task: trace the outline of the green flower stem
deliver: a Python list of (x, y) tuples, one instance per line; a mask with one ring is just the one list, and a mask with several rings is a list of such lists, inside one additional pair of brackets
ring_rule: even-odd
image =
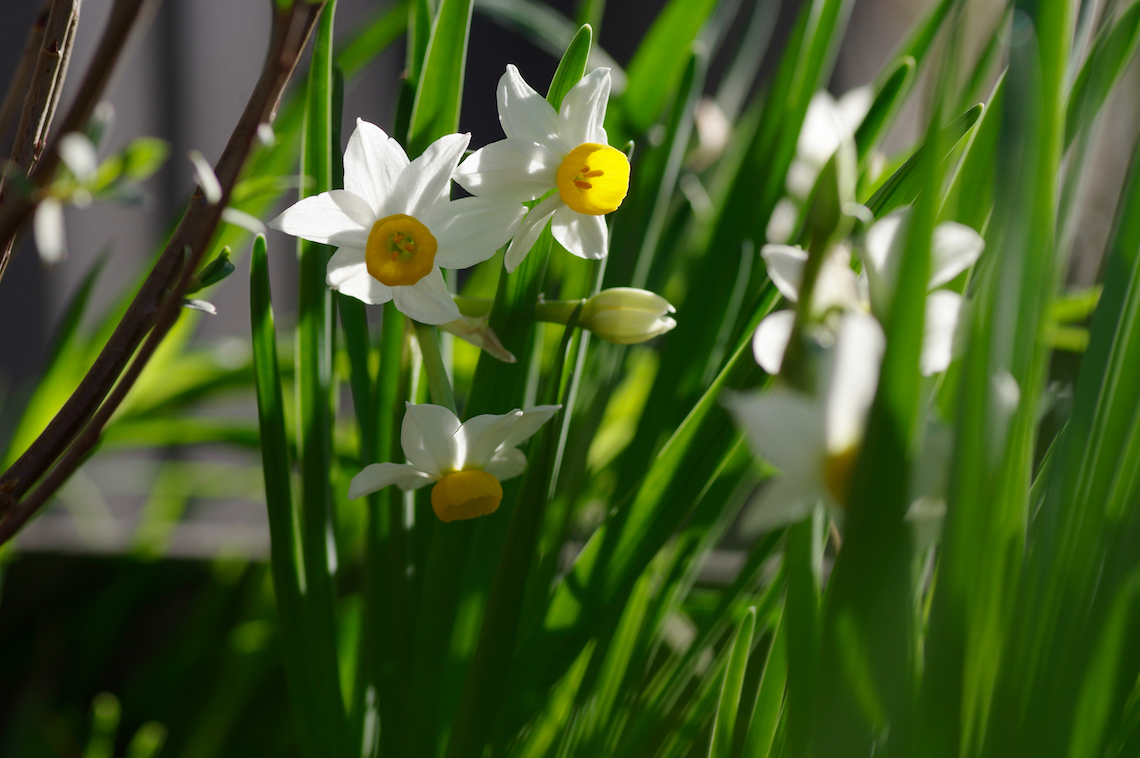
[[(539, 301), (535, 306), (534, 315), (534, 321), (567, 325), (573, 313), (580, 305), (585, 304), (585, 299), (575, 299), (573, 300)], [(493, 303), (493, 299), (455, 296), (455, 301), (460, 311), (464, 316), (479, 317), (486, 316), (490, 311)]]
[(452, 388), (445, 369), (441, 351), (438, 331), (435, 326), (414, 322), (415, 326), (416, 336), (422, 351), (424, 368), (432, 401), (436, 404), (447, 408), (458, 415)]
[(480, 298), (455, 295), (453, 298), (462, 315), (473, 317), (480, 317), (487, 316), (490, 312), (494, 301), (490, 298)]

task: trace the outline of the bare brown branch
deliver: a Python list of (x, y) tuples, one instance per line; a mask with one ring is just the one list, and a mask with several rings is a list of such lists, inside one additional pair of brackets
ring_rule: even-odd
[[(61, 123), (47, 149), (43, 151), (29, 178), (31, 186), (42, 189), (52, 178), (59, 164), (58, 142), (61, 135), (82, 129), (89, 119), (103, 91), (145, 0), (116, 0), (101, 39), (71, 107)], [(0, 278), (6, 269), (16, 234), (35, 208), (36, 198), (27, 195), (8, 192), (6, 198), (0, 198), (0, 263)]]
[[(53, 0), (15, 136), (10, 162), (27, 174), (42, 152), (56, 109), (65, 78), (79, 17), (80, 0)], [(0, 203), (4, 195), (0, 191)]]
[[(183, 219), (121, 321), (83, 382), (42, 434), (0, 479), (0, 496), (21, 497), (58, 457), (59, 461), (26, 499), (12, 507), (0, 524), (0, 544), (8, 540), (51, 497), (93, 449), (104, 425), (121, 403), (159, 343), (178, 318), (185, 290), (213, 235), (236, 181), (257, 137), (258, 126), (271, 121), (279, 101), (324, 4), (296, 3), (290, 11), (276, 11), (269, 53), (259, 81), (214, 170), (224, 191), (220, 203), (208, 204), (200, 189), (193, 195)], [(127, 368), (129, 359), (153, 325), (149, 338)], [(7, 510), (0, 501), (0, 512)]]
[(21, 112), (25, 97), (29, 89), (33, 71), (35, 68), (51, 9), (54, 0), (47, 0), (30, 29), (17, 69), (10, 83), (0, 109), (0, 153), (10, 154), (12, 131)]

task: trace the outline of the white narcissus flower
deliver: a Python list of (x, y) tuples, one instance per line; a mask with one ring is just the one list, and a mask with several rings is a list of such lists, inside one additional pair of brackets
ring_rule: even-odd
[[(863, 257), (864, 276), (856, 277), (850, 266), (849, 255), (843, 247), (834, 248), (822, 263), (813, 295), (813, 316), (819, 318), (832, 309), (870, 312), (880, 319), (886, 319), (893, 299), (905, 238), (899, 231), (904, 228), (910, 209), (903, 209), (888, 215), (874, 224), (867, 232)], [(962, 303), (961, 296), (949, 290), (938, 289), (976, 262), (984, 247), (984, 241), (973, 229), (955, 222), (944, 222), (935, 227), (931, 251), (930, 293), (927, 298), (920, 366), (923, 375), (928, 376), (945, 371), (952, 359), (954, 339)], [(771, 375), (779, 372), (794, 322), (794, 311), (784, 310), (770, 314), (760, 323), (753, 337), (754, 356), (761, 367)], [(801, 249), (784, 245), (765, 245), (761, 252), (768, 267), (768, 274), (783, 296), (790, 301), (796, 302), (808, 253)]]
[(603, 123), (611, 85), (609, 68), (599, 68), (586, 75), (567, 93), (558, 111), (523, 80), (515, 66), (509, 64), (498, 86), (498, 112), (506, 138), (482, 148), (467, 158), (454, 174), (457, 182), (471, 193), (520, 204), (555, 191), (530, 210), (506, 252), (505, 265), (508, 273), (517, 268), (550, 220), (554, 238), (570, 252), (586, 259), (604, 258), (608, 249), (608, 231), (603, 216), (617, 209), (627, 195), (630, 167), (625, 154), (608, 145)]
[(404, 490), (415, 490), (435, 481), (431, 496), (433, 510), (442, 521), (465, 520), (492, 513), (498, 508), (503, 494), (500, 482), (522, 474), (526, 465), (526, 456), (516, 447), (530, 437), (560, 409), (561, 405), (545, 405), (500, 415), (488, 414), (474, 417), (462, 423), (448, 408), (430, 404), (408, 404), (402, 427), (401, 444), (409, 464), (378, 463), (367, 466), (351, 480), (348, 495), (353, 500), (393, 484)]
[(762, 490), (757, 501), (750, 505), (742, 525), (749, 532), (762, 532), (805, 518), (820, 501), (827, 505), (840, 522), (845, 509), (853, 469), (863, 438), (868, 412), (876, 392), (885, 339), (877, 320), (864, 313), (847, 313), (839, 322), (835, 346), (826, 353), (830, 365), (823, 373), (824, 379), (817, 397), (781, 386), (767, 392), (729, 395), (726, 404), (758, 455), (780, 469), (780, 475)]
[(332, 288), (373, 305), (393, 301), (402, 313), (422, 323), (439, 324), (460, 319), (460, 314), (446, 286), (440, 268), (467, 268), (487, 259), (510, 238), (526, 210), (521, 206), (481, 197), (450, 200), (451, 176), (470, 140), (469, 134), (446, 135), (430, 145), (421, 156), (410, 162), (402, 147), (376, 126), (359, 119), (344, 154), (344, 188), (302, 199), (271, 222), (271, 227), (314, 242), (338, 246), (327, 268), (327, 283)]

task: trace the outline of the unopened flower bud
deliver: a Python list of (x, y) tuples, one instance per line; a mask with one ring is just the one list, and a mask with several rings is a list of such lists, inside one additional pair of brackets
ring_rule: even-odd
[(621, 287), (604, 290), (587, 301), (579, 318), (579, 325), (588, 329), (602, 339), (617, 344), (635, 344), (649, 340), (674, 328), (677, 322), (667, 314), (675, 312), (673, 306), (661, 296), (645, 290)]

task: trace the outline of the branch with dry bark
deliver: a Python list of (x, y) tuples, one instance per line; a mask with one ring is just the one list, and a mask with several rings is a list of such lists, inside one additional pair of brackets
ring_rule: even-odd
[[(223, 191), (219, 203), (209, 203), (200, 188), (195, 192), (182, 219), (130, 306), (81, 384), (43, 432), (0, 479), (0, 544), (7, 541), (60, 487), (95, 446), (103, 427), (125, 397), (160, 342), (177, 320), (185, 292), (211, 240), (247, 157), (256, 141), (259, 126), (270, 122), (324, 4), (297, 2), (290, 9), (275, 8), (269, 50), (261, 76), (214, 170)], [(42, 476), (43, 480), (25, 499), (21, 499)]]

